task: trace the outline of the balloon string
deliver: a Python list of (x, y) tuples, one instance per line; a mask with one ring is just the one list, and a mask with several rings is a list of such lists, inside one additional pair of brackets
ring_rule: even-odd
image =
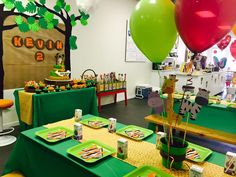
[(191, 113), (186, 114), (188, 115), (187, 118), (186, 122), (184, 135), (183, 146), (184, 146), (186, 139), (187, 128), (189, 120), (190, 114)]
[[(167, 124), (167, 119), (165, 119), (165, 110), (166, 112), (165, 108), (165, 104), (163, 95), (162, 90), (162, 85), (160, 72), (158, 69), (159, 84), (160, 89), (159, 92), (160, 96), (162, 101), (163, 111), (161, 114), (161, 118), (163, 119), (163, 122), (165, 122), (163, 125), (164, 132), (167, 134), (167, 130), (166, 125), (167, 125), (166, 122)], [(166, 137), (166, 142), (167, 140), (167, 135)]]

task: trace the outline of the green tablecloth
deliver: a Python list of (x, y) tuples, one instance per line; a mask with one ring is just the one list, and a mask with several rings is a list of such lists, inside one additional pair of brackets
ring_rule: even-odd
[[(189, 123), (194, 124), (205, 127), (213, 129), (230, 133), (235, 134), (236, 134), (236, 109), (234, 108), (229, 108), (225, 106), (211, 105), (207, 105), (209, 106), (203, 106), (201, 110), (197, 115), (197, 119), (195, 120), (189, 120)], [(180, 102), (176, 101), (178, 102), (175, 101), (174, 105), (174, 109), (176, 113), (178, 113)], [(186, 119), (183, 119), (183, 121), (186, 121)]]
[[(66, 152), (67, 149), (77, 144), (77, 142), (69, 139), (65, 141), (51, 145), (46, 143), (40, 139), (36, 138), (35, 132), (45, 128), (43, 127), (39, 127), (33, 129), (22, 132), (14, 148), (8, 161), (5, 166), (4, 174), (17, 170), (22, 172), (28, 177), (39, 177), (46, 176), (51, 177), (82, 176), (86, 176), (90, 177), (94, 176), (111, 177), (120, 177), (135, 169), (135, 167), (120, 160), (113, 157), (108, 157), (103, 160), (101, 160), (94, 164), (90, 164), (84, 163), (80, 160), (75, 159), (68, 156)], [(206, 161), (222, 166), (224, 165), (224, 155), (219, 153), (214, 152)], [(152, 143), (155, 143), (156, 136), (154, 134), (145, 140)], [(117, 122), (117, 129), (121, 128), (125, 125), (118, 123)], [(93, 115), (87, 115), (82, 118), (88, 118)]]
[(75, 109), (82, 109), (83, 115), (88, 114), (98, 115), (97, 103), (97, 99), (96, 95), (95, 88), (87, 88), (83, 89), (79, 89), (60, 92), (49, 93), (41, 94), (33, 94), (33, 106), (32, 121), (32, 125), (28, 125), (21, 121), (20, 114), (20, 108), (19, 97), (18, 92), (21, 90), (15, 90), (14, 94), (15, 98), (15, 103), (17, 114), (19, 118), (20, 124), (20, 129), (25, 130), (31, 128), (38, 127), (48, 123), (51, 123), (65, 119), (73, 117)]

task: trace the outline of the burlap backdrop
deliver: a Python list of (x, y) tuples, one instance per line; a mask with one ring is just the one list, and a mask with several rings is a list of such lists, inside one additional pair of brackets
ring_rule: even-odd
[[(55, 49), (50, 51), (46, 48), (42, 50), (38, 50), (36, 47), (29, 49), (24, 46), (17, 48), (12, 45), (12, 37), (16, 35), (20, 36), (23, 38), (27, 37), (31, 37), (35, 40), (38, 39), (42, 39), (46, 41), (50, 39), (54, 41), (60, 40), (63, 41), (63, 45), (64, 45), (64, 35), (57, 31), (56, 29), (52, 30), (46, 30), (42, 29), (38, 32), (29, 32), (23, 33), (19, 31), (18, 27), (10, 30), (4, 31), (3, 38), (3, 51), (4, 53), (3, 58), (3, 62), (5, 74), (4, 81), (4, 89), (10, 89), (15, 88), (24, 87), (24, 82), (30, 80), (43, 81), (44, 78), (48, 77), (50, 71), (55, 63), (55, 57), (56, 53), (64, 53), (64, 46), (63, 46), (63, 50), (59, 51)], [(44, 54), (44, 61), (35, 61), (35, 53), (38, 51), (42, 51)], [(10, 24), (14, 24), (14, 16), (13, 18), (9, 18), (5, 20), (5, 25)], [(64, 30), (64, 26), (60, 23), (60, 28)]]

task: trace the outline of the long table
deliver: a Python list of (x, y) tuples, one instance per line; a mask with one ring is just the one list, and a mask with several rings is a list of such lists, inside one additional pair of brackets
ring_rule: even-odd
[(20, 110), (21, 105), (19, 99), (19, 93), (23, 89), (18, 89), (14, 91), (16, 109), (20, 124), (20, 130), (26, 130), (32, 128), (41, 126), (50, 123), (73, 117), (75, 109), (82, 109), (83, 115), (88, 114), (98, 115), (97, 100), (95, 88), (83, 88), (85, 89), (80, 89), (64, 91), (60, 92), (49, 93), (39, 94), (33, 94), (32, 97), (32, 124), (30, 125), (24, 122), (22, 122)]
[[(20, 136), (12, 152), (8, 161), (5, 166), (3, 174), (9, 173), (13, 171), (18, 171), (22, 172), (25, 176), (30, 177), (38, 177), (47, 176), (54, 177), (77, 176), (87, 176), (91, 177), (95, 176), (110, 177), (119, 177), (123, 176), (136, 168), (136, 167), (124, 161), (118, 159), (114, 157), (106, 157), (105, 159), (101, 160), (94, 164), (85, 163), (80, 160), (71, 157), (66, 153), (67, 149), (79, 143), (73, 139), (68, 139), (59, 143), (53, 144), (49, 144), (43, 141), (35, 136), (35, 132), (46, 128), (44, 127), (38, 127), (25, 131), (21, 132)], [(224, 161), (225, 155), (218, 153), (214, 152), (206, 161), (217, 165), (222, 167), (224, 165)], [(154, 134), (149, 137), (145, 139), (146, 142), (155, 143), (156, 136)], [(117, 130), (125, 126), (124, 124), (117, 123)], [(223, 172), (223, 167), (221, 170), (220, 177), (227, 176)], [(88, 118), (94, 115), (87, 115), (82, 117), (84, 119)], [(153, 155), (148, 154), (152, 159)], [(134, 151), (140, 147), (135, 147)], [(93, 130), (98, 132), (102, 130), (100, 130)], [(138, 160), (132, 159), (134, 162)], [(154, 146), (154, 151), (157, 151)], [(143, 153), (149, 153), (144, 151), (143, 151)], [(185, 177), (186, 175), (180, 175)], [(130, 158), (132, 157), (128, 155)]]
[[(203, 106), (201, 110), (197, 115), (197, 119), (195, 120), (189, 120), (189, 123), (192, 124), (203, 127), (232, 134), (236, 135), (236, 108), (234, 108), (228, 107), (224, 105), (211, 104), (207, 106)], [(175, 98), (174, 106), (174, 110), (177, 114), (179, 112), (180, 102), (180, 100), (176, 99)], [(149, 124), (149, 128), (154, 130), (155, 128), (154, 124), (150, 123), (152, 124)], [(187, 119), (183, 119), (184, 123)], [(200, 132), (202, 130), (199, 130), (199, 134)], [(153, 111), (154, 115), (155, 111)]]

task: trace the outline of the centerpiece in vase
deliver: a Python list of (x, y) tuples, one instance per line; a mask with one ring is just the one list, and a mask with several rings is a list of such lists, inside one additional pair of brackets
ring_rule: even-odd
[[(199, 92), (197, 94), (195, 98), (195, 102), (193, 103), (184, 97), (186, 91), (191, 91), (195, 88), (189, 84), (183, 86), (184, 93), (181, 102), (179, 113), (175, 113), (173, 109), (174, 99), (175, 83), (179, 80), (177, 80), (175, 75), (170, 75), (168, 79), (166, 76), (162, 87), (162, 92), (167, 94), (167, 98), (165, 108), (165, 113), (162, 117), (166, 122), (169, 127), (169, 131), (167, 134), (168, 136), (161, 138), (161, 146), (160, 153), (162, 157), (162, 163), (164, 167), (169, 168), (181, 169), (186, 156), (186, 152), (188, 145), (186, 138), (186, 130), (185, 128), (184, 138), (173, 137), (172, 130), (174, 125), (178, 125), (182, 122), (182, 118), (186, 117), (186, 129), (187, 127), (189, 118), (195, 120), (197, 114), (201, 109), (201, 107), (208, 104), (209, 95), (209, 91), (199, 88)], [(191, 79), (187, 80), (191, 82)]]

